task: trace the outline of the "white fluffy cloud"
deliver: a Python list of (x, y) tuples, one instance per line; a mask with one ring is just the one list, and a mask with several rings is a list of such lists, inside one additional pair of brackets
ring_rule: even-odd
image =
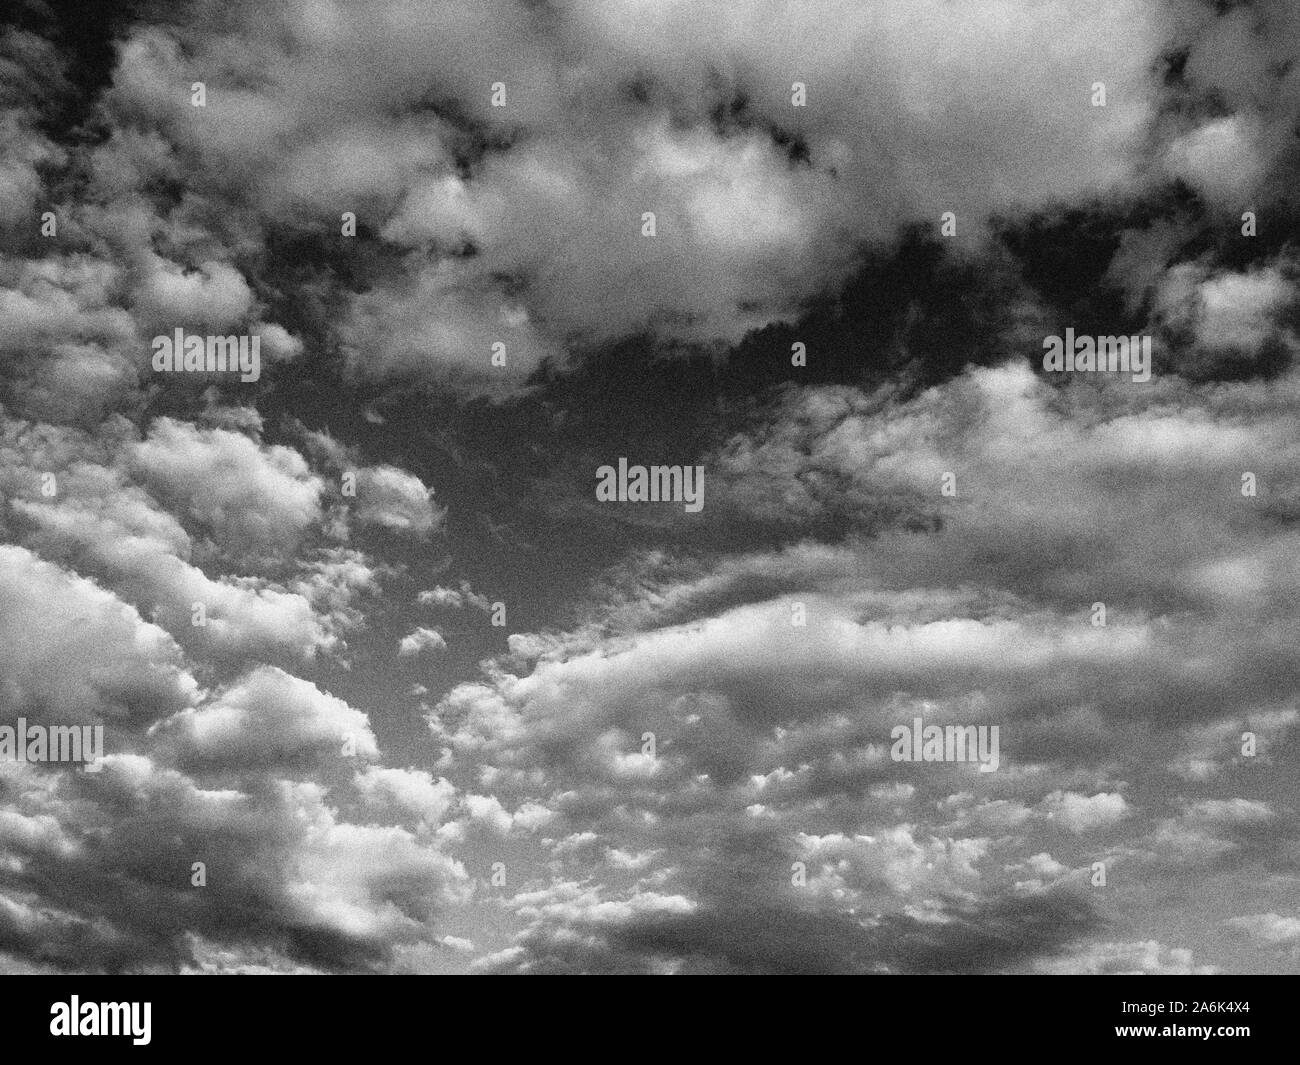
[(262, 445), (240, 433), (217, 429), (203, 429), (165, 417), (154, 424), (148, 436), (134, 449), (133, 464), (146, 488), (179, 508), (229, 553), (252, 553), (274, 546), (292, 549), (309, 526), (320, 520), (321, 481), (311, 473), (301, 455), (287, 447)]
[(413, 657), (425, 652), (443, 650), (447, 647), (446, 642), (437, 631), (425, 627), (421, 627), (401, 639), (398, 649), (398, 654), (403, 657)]
[(438, 529), (446, 512), (432, 502), (432, 492), (414, 475), (391, 466), (363, 467), (357, 479), (357, 520), (363, 523), (378, 525), (390, 530), (415, 536), (425, 536)]
[(301, 760), (341, 755), (346, 747), (359, 758), (374, 759), (379, 753), (366, 716), (312, 684), (274, 667), (262, 667), (217, 694), (200, 707), (189, 708), (170, 719), (157, 732), (182, 761), (221, 766), (290, 765)]
[[(273, 6), (234, 5), (198, 29), (139, 29), (127, 40), (107, 105), (112, 113), (143, 117), (166, 141), (198, 158), (205, 193), (224, 197), (239, 188), (267, 221), (288, 217), (335, 232), (345, 210), (408, 254), (351, 300), (339, 333), (353, 368), (367, 375), (428, 368), (483, 379), (494, 342), (507, 344), (507, 378), (565, 355), (570, 341), (597, 342), (646, 330), (694, 341), (738, 340), (744, 331), (791, 313), (852, 269), (859, 241), (888, 238), (902, 225), (956, 211), (963, 239), (976, 236), (989, 216), (1140, 185), (1142, 136), (1158, 112), (1153, 63), (1176, 23), (1161, 6), (1115, 0), (1090, 8), (1010, 0), (966, 9), (931, 0), (903, 10), (827, 1), (785, 9), (757, 0), (715, 11), (695, 5), (576, 4), (548, 13), (508, 0), (443, 8), (436, 23), (410, 0), (364, 6), (285, 1)], [(238, 309), (222, 265), (197, 263), (189, 274), (169, 267), (150, 282), (175, 307), (188, 291), (215, 290), (203, 306)], [(174, 88), (205, 80), (209, 103), (200, 110)], [(1107, 107), (1091, 107), (1092, 85), (1107, 85)], [(505, 84), (505, 107), (492, 107), (492, 84)], [(806, 86), (807, 106), (792, 106), (794, 82)], [(641, 235), (644, 213), (655, 214), (655, 237)]]
[(3, 718), (10, 723), (19, 716), (50, 723), (150, 721), (181, 709), (195, 699), (197, 684), (184, 666), (179, 648), (166, 632), (142, 619), (136, 611), (87, 579), (67, 573), (20, 547), (0, 544), (0, 583), (6, 608), (0, 615), (0, 651), (4, 675)]

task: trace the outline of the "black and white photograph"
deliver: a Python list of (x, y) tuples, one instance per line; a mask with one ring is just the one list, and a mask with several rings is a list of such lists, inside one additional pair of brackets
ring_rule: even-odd
[(111, 978), (112, 1002), (144, 998), (130, 979), (187, 976), (1199, 976), (1094, 1016), (1109, 1041), (1250, 1039), (1246, 995), (1196, 989), (1300, 972), (1300, 3), (1280, 0), (7, 0), (0, 24), (0, 973), (52, 989), (37, 1034), (147, 1043), (145, 1012), (54, 993), (67, 977)]

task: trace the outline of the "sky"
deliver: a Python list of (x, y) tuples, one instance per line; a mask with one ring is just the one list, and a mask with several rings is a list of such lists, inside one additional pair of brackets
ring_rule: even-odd
[[(213, 0), (62, 5), (19, 0), (0, 23), (0, 726), (103, 726), (103, 756), (92, 765), (0, 758), (0, 973), (1300, 973), (1300, 8), (1286, 0), (880, 0), (453, 0)], [(1067, 335), (1147, 340), (1151, 375), (1045, 368), (1045, 341)], [(695, 469), (703, 505), (601, 498), (599, 469), (620, 464)], [(157, 369), (158, 339), (182, 335), (258, 338), (257, 372)], [(998, 763), (900, 758), (895, 731), (914, 722), (997, 733)]]

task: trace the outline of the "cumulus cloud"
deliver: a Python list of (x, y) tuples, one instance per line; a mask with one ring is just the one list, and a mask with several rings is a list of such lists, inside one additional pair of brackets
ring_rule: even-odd
[[(307, 682), (272, 667), (262, 668), (219, 692), (203, 693), (183, 666), (179, 646), (111, 594), (16, 547), (0, 547), (0, 569), (11, 581), (6, 619), (18, 627), (6, 638), (8, 697), (0, 713), (8, 725), (21, 715), (37, 721), (107, 723), (107, 753), (95, 774), (7, 761), (0, 767), (5, 803), (0, 813), (0, 843), (5, 855), (0, 936), (9, 952), (43, 958), (55, 967), (97, 971), (168, 969), (201, 964), (223, 942), (240, 943), (249, 906), (263, 914), (269, 937), (287, 957), (325, 969), (381, 965), (397, 942), (422, 940), (431, 912), (465, 894), (464, 870), (430, 841), (399, 827), (386, 829), (348, 822), (327, 801), (327, 790), (306, 778), (339, 762), (348, 738), (355, 756), (372, 760), (379, 754), (365, 715)], [(190, 880), (202, 868), (203, 887)]]
[[(126, 422), (109, 420), (96, 437), (66, 429), (11, 422), (0, 437), (7, 468), (0, 481), (11, 494), (10, 509), (18, 539), (33, 549), (71, 563), (108, 586), (170, 632), (182, 644), (229, 660), (265, 647), (296, 658), (343, 649), (343, 633), (357, 623), (352, 601), (374, 589), (374, 572), (361, 555), (323, 546), (317, 553), (301, 550), (309, 538), (318, 537), (323, 516), (315, 498), (321, 487), (297, 451), (263, 447), (236, 431), (203, 429), (165, 419), (157, 432), (137, 440)], [(284, 581), (247, 572), (287, 566), (300, 570), (295, 579)]]
[(446, 512), (432, 502), (431, 491), (414, 475), (389, 466), (362, 469), (358, 478), (358, 497), (357, 518), (361, 523), (375, 524), (394, 531), (424, 537), (439, 527)]
[(440, 826), (456, 799), (456, 788), (445, 779), (435, 779), (426, 771), (370, 765), (365, 767), (355, 780), (356, 787), (370, 809), (377, 811), (387, 809), (433, 827)]
[(420, 592), (417, 600), (420, 605), (435, 606), (450, 609), (462, 609), (468, 605), (486, 612), (490, 611), (491, 605), (486, 597), (473, 591), (468, 582), (462, 582), (459, 590), (440, 586)]
[(292, 548), (306, 528), (321, 518), (319, 498), (322, 486), (295, 450), (277, 446), (263, 447), (243, 434), (217, 429), (204, 430), (170, 419), (160, 419), (133, 453), (134, 464), (147, 488), (185, 512), (228, 553), (255, 552), (269, 545)]
[(1045, 798), (1042, 804), (1044, 815), (1049, 821), (1058, 823), (1073, 833), (1086, 832), (1110, 824), (1128, 815), (1130, 811), (1122, 795), (1111, 793), (1103, 793), (1092, 796), (1056, 791)]
[(376, 758), (378, 750), (366, 716), (308, 682), (273, 667), (261, 668), (213, 697), (207, 704), (175, 715), (158, 731), (165, 743), (173, 747), (179, 760), (233, 767), (251, 765), (290, 765), (304, 758), (314, 760), (349, 748), (360, 758)]
[(425, 627), (421, 627), (401, 639), (397, 653), (403, 657), (414, 657), (424, 652), (443, 650), (447, 647), (446, 641), (437, 631)]
[(1173, 339), (1186, 345), (1181, 364), (1188, 373), (1204, 372), (1211, 367), (1254, 365), (1270, 368), (1296, 349), (1300, 341), (1288, 319), (1296, 307), (1295, 264), (1284, 260), (1245, 272), (1215, 271), (1203, 264), (1185, 263), (1174, 266), (1162, 277), (1154, 297), (1155, 318)]
[[(14, 790), (4, 829), (5, 848), (19, 858), (18, 870), (6, 874), (6, 905), (0, 909), (0, 935), (8, 949), (41, 956), (59, 967), (98, 971), (138, 968), (170, 969), (193, 963), (194, 934), (214, 943), (242, 940), (248, 908), (256, 908), (268, 939), (298, 961), (325, 969), (364, 968), (381, 964), (394, 942), (419, 940), (433, 911), (464, 894), (464, 870), (456, 863), (403, 829), (352, 824), (338, 818), (318, 785), (271, 779), (256, 790), (206, 787), (141, 755), (110, 755), (95, 777), (65, 778), (54, 792), (34, 782), (6, 780)], [(193, 862), (204, 862), (208, 886), (198, 890), (191, 885)], [(42, 895), (41, 884), (65, 884), (56, 896)]]
[(67, 573), (20, 547), (0, 544), (0, 580), (6, 605), (2, 618), (5, 637), (0, 643), (6, 681), (3, 701), (5, 722), (11, 723), (20, 716), (56, 723), (101, 723), (115, 720), (150, 721), (180, 710), (195, 699), (198, 685), (185, 667), (180, 650), (166, 632), (142, 619), (136, 611), (87, 579)]
[[(730, 341), (798, 307), (853, 268), (858, 241), (890, 239), (899, 224), (953, 210), (973, 237), (993, 213), (1024, 210), (1078, 196), (1139, 188), (1142, 133), (1157, 115), (1158, 87), (1150, 68), (1177, 22), (1160, 7), (1115, 0), (1084, 13), (1066, 4), (1004, 3), (976, 11), (930, 1), (903, 12), (828, 1), (786, 12), (755, 2), (722, 13), (684, 6), (577, 4), (549, 14), (506, 0), (475, 9), (446, 8), (435, 25), (402, 0), (369, 11), (342, 4), (326, 20), (288, 1), (270, 7), (238, 5), (202, 27), (139, 27), (124, 44), (106, 109), (145, 122), (179, 152), (195, 156), (205, 195), (229, 198), (237, 188), (267, 226), (286, 216), (300, 226), (336, 228), (345, 209), (394, 247), (407, 250), (348, 300), (338, 336), (354, 370), (369, 375), (433, 369), (484, 381), (494, 343), (505, 344), (507, 378), (566, 356), (571, 338), (590, 344), (644, 331), (697, 342)], [(219, 284), (216, 265), (196, 263), (194, 271), (163, 270), (150, 284), (173, 295)], [(200, 110), (166, 87), (205, 79), (210, 103)], [(1089, 104), (1097, 80), (1111, 93), (1105, 111)], [(505, 85), (504, 107), (491, 106), (495, 79)], [(655, 236), (642, 236), (644, 213), (655, 214)], [(252, 58), (271, 78), (248, 80)], [(794, 106), (796, 81), (806, 90), (807, 106)]]

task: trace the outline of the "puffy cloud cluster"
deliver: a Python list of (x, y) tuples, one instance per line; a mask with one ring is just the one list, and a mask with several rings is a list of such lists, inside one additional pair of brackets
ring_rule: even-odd
[(1179, 80), (1193, 106), (1176, 109), (1164, 118), (1174, 132), (1165, 149), (1164, 162), (1170, 173), (1186, 182), (1215, 208), (1235, 214), (1260, 204), (1277, 203), (1289, 194), (1290, 174), (1299, 157), (1291, 135), (1294, 113), (1300, 102), (1300, 77), (1293, 65), (1300, 43), (1300, 19), (1293, 5), (1277, 0), (1217, 11), (1206, 5), (1190, 7), (1169, 50), (1180, 57)]
[[(1097, 884), (1095, 862), (1146, 885), (1153, 906), (1189, 863), (1235, 882), (1234, 861), (1279, 877), (1297, 841), (1266, 796), (1278, 785), (1264, 762), (1241, 756), (1242, 733), (1253, 725), (1270, 753), (1294, 758), (1296, 671), (1296, 531), (1289, 470), (1297, 458), (1297, 378), (1224, 386), (1080, 384), (1057, 390), (1015, 363), (970, 373), (909, 400), (843, 388), (791, 392), (707, 461), (716, 524), (760, 520), (780, 528), (839, 512), (867, 531), (834, 545), (795, 543), (783, 551), (731, 556), (699, 578), (653, 553), (633, 561), (601, 623), (558, 638), (520, 639), (484, 680), (454, 688), (429, 716), (450, 770), (486, 762), (502, 801), (535, 802), (553, 812), (552, 870), (503, 903), (531, 922), (516, 944), (482, 964), (515, 971), (744, 969), (834, 971), (1210, 971), (1184, 948), (1103, 940), (1114, 903)], [(970, 764), (898, 763), (889, 756), (891, 727), (913, 722), (1000, 727), (1002, 767), (986, 775)], [(1045, 905), (1064, 910), (1066, 934), (1026, 944), (1026, 955), (960, 947), (964, 935), (983, 943), (1010, 914)], [(857, 943), (832, 956), (805, 957), (788, 942), (797, 928), (802, 939)], [(666, 896), (683, 900), (671, 919), (637, 912)], [(920, 943), (922, 929), (952, 940), (934, 957)], [(957, 496), (941, 494), (943, 471), (957, 471)], [(1242, 470), (1256, 473), (1259, 495), (1242, 494)], [(653, 856), (640, 864), (614, 861), (613, 854)], [(536, 890), (565, 900), (537, 907)]]
[[(234, 200), (252, 227), (298, 226), (337, 244), (348, 211), (390, 250), (363, 290), (347, 294), (336, 332), (351, 363), (363, 375), (426, 370), (483, 378), (494, 342), (507, 345), (507, 376), (564, 356), (574, 342), (593, 344), (644, 331), (692, 342), (737, 341), (746, 330), (788, 315), (851, 271), (862, 241), (884, 240), (909, 223), (956, 212), (963, 238), (976, 236), (990, 217), (1103, 193), (1123, 195), (1141, 188), (1145, 139), (1159, 112), (1156, 58), (1181, 21), (1162, 6), (1115, 0), (1089, 8), (1014, 0), (956, 9), (937, 0), (888, 9), (829, 0), (794, 6), (758, 0), (715, 10), (687, 4), (583, 3), (550, 9), (504, 0), (429, 9), (411, 0), (359, 5), (328, 0), (285, 0), (275, 4), (195, 5), (185, 24), (140, 27), (125, 41), (105, 107), (110, 116), (146, 126), (155, 142), (114, 145), (118, 172), (189, 167), (193, 202)], [(172, 293), (222, 284), (216, 262), (156, 275), (149, 290)], [(190, 106), (193, 81), (206, 85), (206, 107)], [(1106, 84), (1107, 107), (1092, 107), (1093, 84)], [(655, 236), (642, 236), (646, 212), (655, 214)]]
[[(342, 790), (350, 790), (346, 745), (363, 762), (379, 755), (366, 715), (308, 682), (271, 667), (254, 669), (226, 688), (209, 692), (198, 684), (177, 642), (109, 592), (18, 547), (0, 546), (0, 584), (5, 584), (5, 691), (0, 704), (0, 721), (104, 725), (108, 752), (94, 768), (0, 762), (1, 943), (9, 954), (82, 970), (176, 969), (196, 963), (196, 936), (211, 945), (247, 943), (251, 933), (277, 957), (327, 969), (382, 965), (397, 943), (427, 940), (430, 915), (468, 891), (464, 870), (432, 840), (409, 829), (342, 817), (322, 776), (342, 772)], [(365, 768), (355, 776), (362, 803), (373, 791)], [(402, 771), (388, 771), (401, 793)], [(255, 932), (247, 919), (258, 912)]]
[[(7, 418), (0, 433), (4, 501), (0, 577), (3, 589), (0, 724), (104, 726), (106, 754), (95, 768), (3, 761), (0, 776), (0, 946), (18, 969), (30, 963), (95, 971), (235, 968), (355, 969), (390, 966), (402, 946), (433, 943), (433, 915), (470, 892), (467, 874), (435, 834), (449, 803), (428, 805), (421, 824), (384, 823), (406, 771), (387, 769), (389, 788), (376, 790), (371, 774), (381, 753), (367, 714), (283, 667), (299, 668), (320, 656), (342, 656), (384, 569), (359, 548), (340, 543), (369, 522), (356, 512), (335, 521), (336, 491), (297, 449), (265, 442), (257, 415), (209, 409), (206, 423), (157, 417), (143, 430), (116, 414), (89, 429)], [(382, 466), (391, 484), (428, 507), (427, 492), (413, 476)], [(400, 507), (389, 490), (369, 498), (364, 481), (355, 501), (384, 515)], [(413, 504), (406, 516), (429, 531), (429, 511)]]

